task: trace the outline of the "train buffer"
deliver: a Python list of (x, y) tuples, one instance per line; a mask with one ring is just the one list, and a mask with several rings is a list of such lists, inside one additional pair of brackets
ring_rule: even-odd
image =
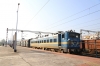
[(11, 47), (7, 46), (8, 47), (2, 46), (0, 46), (0, 66), (100, 66), (100, 58), (94, 58), (82, 56), (74, 55), (60, 53), (47, 51), (41, 50), (30, 48), (17, 46), (18, 51), (15, 53)]

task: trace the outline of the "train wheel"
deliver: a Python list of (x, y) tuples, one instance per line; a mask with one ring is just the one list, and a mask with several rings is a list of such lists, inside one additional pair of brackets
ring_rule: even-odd
[(62, 48), (61, 53), (64, 53), (64, 50)]
[(58, 50), (59, 53), (61, 53), (61, 50)]
[(75, 54), (79, 54), (79, 53), (78, 49), (75, 49), (74, 52)]
[(52, 52), (54, 52), (54, 49), (51, 49)]
[(69, 48), (69, 53), (72, 54), (71, 48), (70, 50)]
[(42, 48), (42, 50), (45, 50), (45, 48)]

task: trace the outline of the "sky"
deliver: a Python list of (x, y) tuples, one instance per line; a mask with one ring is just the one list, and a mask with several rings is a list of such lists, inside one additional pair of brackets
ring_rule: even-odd
[[(16, 29), (17, 15), (18, 2), (19, 4), (20, 2), (18, 13), (18, 29), (25, 30), (37, 31), (50, 32), (65, 31), (72, 30), (70, 29), (77, 31), (75, 32), (80, 32), (80, 29), (91, 30), (96, 31), (100, 31), (100, 0), (0, 0), (0, 32), (0, 40), (5, 39), (6, 39), (6, 29)], [(27, 39), (34, 37), (35, 34), (27, 32), (25, 33), (24, 31), (23, 37)], [(8, 34), (8, 38), (11, 39), (12, 39), (12, 35), (14, 34), (14, 31), (9, 31)], [(22, 33), (18, 32), (18, 39), (21, 39), (21, 34)]]

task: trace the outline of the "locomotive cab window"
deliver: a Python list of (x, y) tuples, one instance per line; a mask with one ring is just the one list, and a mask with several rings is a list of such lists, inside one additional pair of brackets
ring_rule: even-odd
[(79, 38), (79, 35), (76, 35), (76, 38)]
[(65, 38), (65, 34), (62, 34), (62, 38)]
[(79, 38), (81, 36), (79, 34), (75, 33), (69, 33), (69, 37), (72, 38)]

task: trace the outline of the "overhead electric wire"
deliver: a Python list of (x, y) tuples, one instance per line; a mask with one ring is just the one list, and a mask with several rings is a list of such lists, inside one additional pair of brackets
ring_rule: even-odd
[(28, 23), (28, 24), (26, 24), (27, 26), (29, 23), (30, 22), (39, 14), (39, 13), (47, 4), (50, 0), (48, 0), (42, 7), (32, 18)]
[[(69, 22), (82, 18), (92, 14), (100, 11), (100, 10), (97, 10), (97, 11), (87, 14), (82, 16), (69, 21), (63, 23), (50, 28), (47, 28), (50, 29), (56, 27), (60, 25), (62, 25)], [(46, 29), (46, 30), (47, 30), (48, 29)]]
[[(100, 24), (100, 23), (95, 23), (97, 24), (88, 25), (79, 27), (75, 27), (78, 28), (85, 27), (89, 27), (95, 25)], [(93, 21), (100, 20), (100, 18), (94, 20), (83, 22), (85, 23), (76, 24), (78, 25), (82, 24)]]
[(96, 26), (98, 24), (100, 24), (100, 23), (95, 23), (97, 24), (93, 24), (84, 26), (81, 27), (87, 27)]
[[(72, 25), (72, 27), (75, 26), (79, 25), (90, 22), (98, 20), (100, 20), (100, 18), (96, 18), (98, 19), (95, 19), (88, 21), (81, 23), (80, 23), (76, 25)], [(65, 26), (68, 27), (70, 26)], [(79, 26), (78, 28), (80, 28)]]
[(100, 28), (93, 28), (95, 29), (91, 29), (89, 30), (94, 30), (99, 29), (100, 32)]
[[(72, 15), (60, 20), (51, 24), (50, 25), (52, 25), (56, 23), (60, 22), (64, 20), (74, 16), (85, 11), (90, 9), (96, 6), (100, 5), (100, 3), (96, 4), (90, 7), (83, 10)], [(43, 28), (45, 28), (49, 26), (49, 25), (47, 26)]]

